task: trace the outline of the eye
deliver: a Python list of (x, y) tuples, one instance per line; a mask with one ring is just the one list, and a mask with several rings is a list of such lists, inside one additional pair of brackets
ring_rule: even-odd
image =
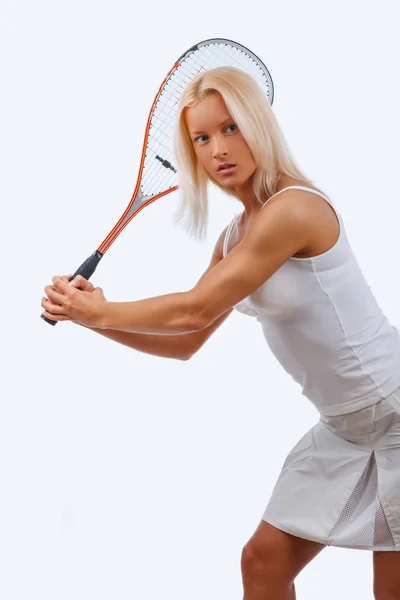
[(236, 124), (232, 123), (234, 124), (229, 125), (226, 127), (226, 131), (230, 130), (236, 131), (234, 130), (238, 129)]
[(203, 136), (199, 136), (194, 139), (194, 141), (200, 143), (204, 143), (204, 138), (205, 140), (209, 137), (208, 136), (202, 135)]

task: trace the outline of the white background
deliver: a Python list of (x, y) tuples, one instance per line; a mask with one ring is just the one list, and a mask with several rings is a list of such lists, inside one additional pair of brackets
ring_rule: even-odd
[[(324, 1), (200, 2), (191, 4), (178, 0), (134, 3), (127, 0), (0, 1), (0, 13), (2, 272), (2, 383), (0, 413), (0, 596), (6, 600), (126, 600), (130, 599), (241, 600), (240, 556), (242, 548), (257, 527), (287, 453), (318, 419), (318, 413), (268, 351), (257, 321), (235, 312), (190, 362), (167, 360), (135, 352), (70, 323), (51, 328), (40, 319), (42, 290), (54, 274), (71, 273), (102, 241), (129, 201), (134, 186), (146, 118), (155, 92), (177, 58), (193, 44), (209, 37), (229, 37), (252, 49), (268, 66), (275, 83), (274, 109), (299, 167), (333, 199), (342, 214), (351, 245), (381, 307), (394, 325), (399, 323), (399, 212), (398, 155), (400, 90), (398, 76), (398, 2)], [(208, 241), (198, 244), (172, 223), (179, 191), (143, 210), (127, 227), (104, 258), (93, 279), (110, 300), (133, 300), (191, 288), (206, 268), (219, 233), (240, 208), (235, 201), (213, 191)], [(327, 548), (299, 576), (296, 583), (298, 599), (372, 599), (372, 552)]]

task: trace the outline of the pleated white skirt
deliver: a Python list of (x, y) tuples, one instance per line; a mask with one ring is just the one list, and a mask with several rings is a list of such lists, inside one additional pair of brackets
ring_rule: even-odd
[(321, 416), (320, 420), (294, 447), (287, 456), (262, 519), (290, 534), (327, 545), (355, 549), (387, 551), (400, 551), (400, 387), (394, 393), (374, 405), (348, 414), (331, 417)]

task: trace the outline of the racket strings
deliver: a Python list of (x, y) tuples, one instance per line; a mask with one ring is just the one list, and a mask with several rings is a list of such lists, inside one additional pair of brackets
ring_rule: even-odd
[(186, 87), (200, 72), (205, 71), (221, 66), (233, 66), (248, 72), (259, 84), (270, 98), (272, 82), (269, 75), (251, 55), (246, 53), (243, 49), (232, 44), (215, 43), (200, 45), (186, 56), (172, 72), (162, 88), (154, 108), (151, 119), (141, 182), (141, 192), (146, 197), (152, 196), (177, 185), (176, 163), (173, 154), (173, 135), (175, 124), (177, 107), (181, 94)]
[(176, 165), (173, 154), (173, 136), (176, 120), (177, 105), (183, 91), (193, 78), (201, 72), (220, 66), (234, 66), (250, 74), (258, 83), (272, 104), (274, 91), (272, 79), (267, 68), (250, 50), (230, 40), (215, 39), (202, 41), (182, 55), (165, 79), (154, 101), (148, 121), (138, 179), (134, 193), (129, 204), (119, 220), (97, 250), (104, 254), (133, 217), (146, 206), (157, 199), (177, 189), (177, 180)]

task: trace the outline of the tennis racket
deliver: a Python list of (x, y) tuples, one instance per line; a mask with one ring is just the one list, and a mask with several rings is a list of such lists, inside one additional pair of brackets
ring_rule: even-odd
[[(200, 73), (221, 66), (234, 66), (252, 75), (266, 94), (272, 106), (274, 91), (272, 78), (267, 68), (259, 58), (247, 48), (236, 42), (221, 38), (203, 40), (189, 49), (178, 59), (163, 81), (152, 104), (146, 126), (137, 182), (131, 199), (120, 219), (100, 245), (79, 267), (72, 276), (71, 280), (80, 274), (87, 279), (91, 277), (105, 253), (134, 216), (151, 203), (177, 189), (177, 171), (174, 165), (173, 150), (173, 133), (178, 102), (184, 89), (190, 81)], [(42, 314), (41, 317), (49, 324), (56, 325), (57, 321), (51, 320)]]

